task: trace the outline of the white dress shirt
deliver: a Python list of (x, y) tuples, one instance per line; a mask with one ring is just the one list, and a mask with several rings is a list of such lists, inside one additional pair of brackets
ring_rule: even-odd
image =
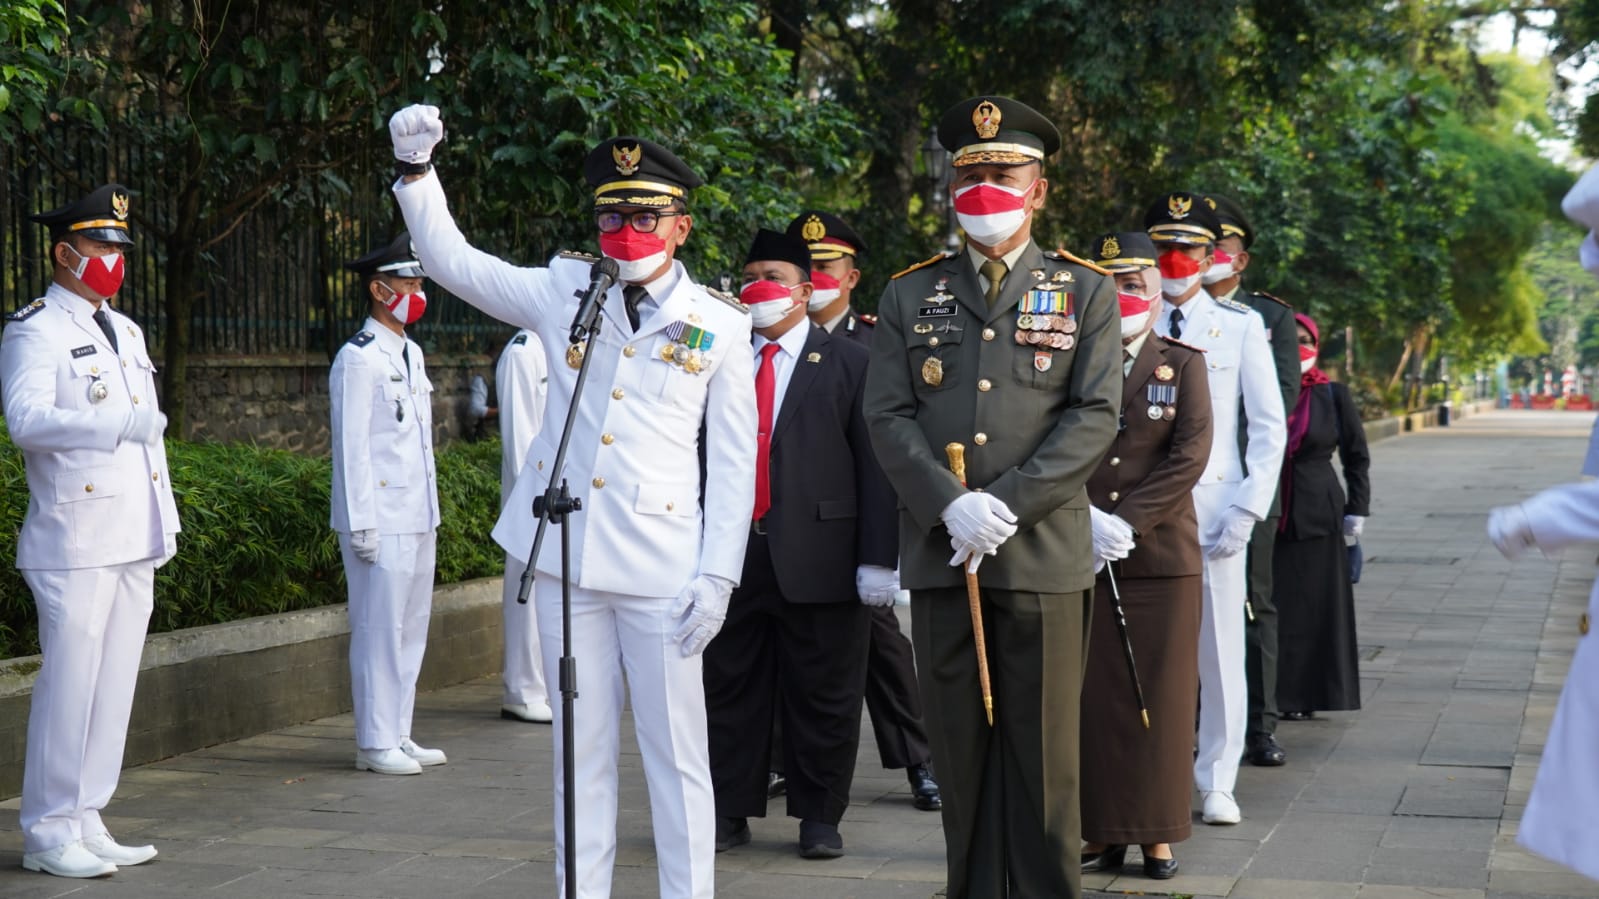
[[(806, 317), (778, 338), (776, 342), (780, 349), (772, 358), (775, 379), (774, 400), (772, 409), (774, 424), (778, 412), (781, 408), (787, 388), (813, 324)], [(758, 375), (760, 360), (763, 348), (772, 341), (757, 333), (753, 335), (753, 345), (755, 369)]]

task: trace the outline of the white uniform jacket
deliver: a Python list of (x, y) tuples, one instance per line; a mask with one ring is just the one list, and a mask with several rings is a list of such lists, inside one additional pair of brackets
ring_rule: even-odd
[(19, 569), (70, 569), (103, 567), (153, 559), (160, 565), (173, 555), (180, 526), (163, 443), (119, 442), (119, 436), (135, 403), (157, 408), (155, 373), (141, 329), (129, 318), (103, 303), (119, 343), (115, 351), (94, 318), (92, 303), (53, 283), (44, 297), (8, 316), (0, 346), (0, 388), (9, 435), (23, 452), (31, 500), (19, 536), (16, 564)]
[[(1277, 486), (1287, 438), (1286, 420), (1275, 365), (1262, 317), (1243, 303), (1216, 300), (1202, 289), (1182, 307), (1181, 341), (1204, 350), (1211, 399), (1214, 433), (1210, 458), (1198, 486), (1236, 485), (1228, 504), (1248, 511), (1261, 521), (1267, 516)], [(1240, 459), (1237, 437), (1240, 395), (1247, 418), (1247, 451)], [(1170, 336), (1170, 313), (1173, 306), (1166, 304), (1155, 328), (1162, 336)], [(1200, 533), (1202, 543), (1215, 535)]]
[[(431, 385), (426, 375), (421, 347), (368, 318), (363, 330), (346, 342), (336, 356), (329, 375), (332, 457), (331, 527), (342, 534), (374, 529), (381, 535), (420, 534), (434, 530), (440, 522), (432, 432)], [(404, 357), (409, 353), (409, 373)]]
[[(757, 422), (750, 320), (742, 308), (712, 296), (690, 279), (680, 262), (648, 287), (656, 308), (643, 308), (637, 335), (628, 322), (619, 284), (610, 288), (598, 336), (586, 348), (594, 360), (570, 441), (565, 477), (584, 508), (570, 517), (573, 582), (581, 588), (639, 596), (672, 597), (697, 573), (739, 582), (753, 504)], [(551, 374), (544, 422), (493, 534), (513, 557), (527, 560), (536, 528), (531, 502), (545, 491), (578, 372), (567, 361), (569, 326), (588, 283), (592, 260), (558, 254), (546, 268), (517, 266), (469, 246), (451, 217), (438, 177), (432, 172), (415, 182), (397, 184), (394, 191), (419, 258), (434, 281), (495, 318), (534, 332), (543, 345)], [(678, 324), (701, 328), (712, 337), (699, 372), (663, 358)], [(560, 534), (548, 534), (534, 570), (559, 575)], [(700, 476), (702, 428), (707, 479), (702, 497)]]
[(534, 439), (540, 431), (547, 402), (548, 366), (543, 347), (536, 334), (524, 329), (511, 338), (497, 362), (495, 373), (502, 450), (501, 507), (507, 501)]

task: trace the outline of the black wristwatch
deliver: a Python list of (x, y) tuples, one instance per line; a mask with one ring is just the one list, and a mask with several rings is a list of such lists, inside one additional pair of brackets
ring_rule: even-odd
[(420, 175), (426, 174), (432, 167), (431, 162), (412, 163), (401, 161), (396, 161), (396, 171), (399, 176)]

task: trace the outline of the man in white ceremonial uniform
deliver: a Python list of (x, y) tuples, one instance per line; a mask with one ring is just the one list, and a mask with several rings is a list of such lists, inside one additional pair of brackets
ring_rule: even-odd
[(152, 846), (124, 847), (112, 838), (100, 816), (118, 784), (141, 653), (152, 608), (155, 569), (174, 556), (179, 525), (162, 438), (166, 423), (156, 399), (155, 372), (140, 328), (110, 305), (123, 283), (123, 247), (133, 244), (128, 227), (129, 191), (112, 183), (69, 205), (32, 217), (49, 228), (53, 281), (44, 296), (8, 316), (0, 346), (0, 377), (6, 426), (23, 455), (31, 500), (18, 537), (16, 564), (36, 603), (43, 660), (32, 691), (20, 812), (24, 868), (67, 877), (99, 877), (150, 860), (158, 853)]
[[(524, 328), (513, 336), (502, 351), (495, 370), (502, 452), (501, 508), (503, 513), (529, 450), (542, 425), (547, 398), (548, 365), (542, 345), (534, 333)], [(550, 723), (552, 718), (533, 603), (517, 602), (526, 561), (508, 552), (505, 560), (502, 610), (504, 634), (502, 719)]]
[[(598, 333), (581, 345), (569, 346), (570, 326), (595, 260), (563, 252), (546, 267), (519, 267), (469, 246), (450, 215), (442, 187), (427, 163), (444, 130), (435, 107), (411, 106), (391, 117), (390, 128), (402, 178), (394, 189), (420, 257), (439, 284), (490, 315), (534, 332), (553, 361), (544, 428), (534, 442), (493, 535), (508, 553), (528, 556), (537, 524), (530, 506), (547, 488), (582, 355), (590, 354), (589, 390), (577, 411), (564, 475), (584, 504), (563, 526), (570, 528), (576, 746), (578, 896), (608, 897), (614, 862), (619, 721), (626, 675), (649, 793), (663, 899), (713, 896), (715, 821), (700, 654), (725, 620), (728, 600), (741, 572), (754, 496), (757, 419), (749, 316), (738, 302), (706, 292), (673, 257), (693, 228), (685, 197), (702, 180), (667, 150), (639, 137), (612, 138), (593, 149), (585, 160), (585, 179), (593, 189), (600, 248), (620, 265), (620, 282), (609, 289)], [(552, 531), (534, 562), (536, 608), (547, 683), (557, 684), (561, 637), (561, 534)], [(564, 712), (555, 706), (557, 879), (565, 879), (562, 746)], [(708, 475), (701, 490), (701, 452)]]
[[(1200, 194), (1176, 192), (1160, 197), (1146, 212), (1144, 224), (1158, 251), (1164, 297), (1171, 311), (1157, 320), (1156, 332), (1204, 350), (1215, 432), (1207, 468), (1193, 492), (1200, 540), (1205, 556), (1199, 657), (1201, 706), (1194, 782), (1203, 795), (1202, 821), (1209, 824), (1236, 824), (1242, 819), (1234, 794), (1238, 769), (1245, 750), (1247, 711), (1245, 624), (1247, 589), (1245, 549), (1256, 524), (1268, 516), (1286, 443), (1286, 420), (1272, 352), (1261, 315), (1242, 303), (1212, 298), (1201, 286), (1201, 276), (1210, 265), (1222, 223)], [(1240, 401), (1246, 418), (1247, 444), (1241, 456), (1238, 442)]]
[(329, 375), (332, 457), (331, 527), (338, 533), (347, 582), (351, 634), (350, 659), (358, 769), (393, 775), (420, 774), (422, 767), (447, 763), (441, 750), (422, 747), (410, 738), (416, 686), (425, 653), (434, 579), (436, 530), (440, 521), (433, 450), (431, 392), (421, 348), (404, 333), (425, 311), (424, 274), (403, 231), (395, 240), (344, 266), (361, 277), (361, 294), (370, 308), (363, 328), (338, 351)]

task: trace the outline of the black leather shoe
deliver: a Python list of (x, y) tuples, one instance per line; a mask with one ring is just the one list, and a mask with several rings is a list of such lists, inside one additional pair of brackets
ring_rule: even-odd
[(829, 859), (844, 856), (844, 851), (841, 836), (836, 826), (823, 822), (811, 820), (802, 820), (800, 827), (799, 840), (800, 845), (799, 854), (804, 859)]
[(786, 777), (782, 772), (772, 771), (769, 775), (767, 794), (768, 799), (774, 799), (784, 795), (786, 791)]
[(1176, 858), (1164, 859), (1153, 858), (1146, 855), (1143, 860), (1143, 873), (1147, 878), (1164, 880), (1174, 878), (1178, 872), (1179, 866)]
[(1250, 737), (1247, 744), (1246, 757), (1250, 763), (1256, 766), (1270, 767), (1283, 766), (1286, 761), (1286, 753), (1271, 734), (1264, 734), (1258, 736)]
[(1314, 711), (1285, 711), (1280, 714), (1280, 718), (1284, 720), (1297, 721), (1305, 721), (1314, 719), (1315, 715)]
[(907, 767), (907, 779), (912, 789), (915, 808), (926, 811), (936, 811), (942, 808), (941, 794), (938, 785), (934, 779), (930, 765), (924, 764)]
[(750, 842), (751, 834), (746, 818), (735, 818), (717, 817), (715, 851), (719, 853)]
[(1083, 854), (1082, 858), (1081, 871), (1085, 873), (1103, 871), (1120, 871), (1124, 864), (1128, 846), (1124, 844), (1114, 844), (1108, 846), (1100, 852)]

